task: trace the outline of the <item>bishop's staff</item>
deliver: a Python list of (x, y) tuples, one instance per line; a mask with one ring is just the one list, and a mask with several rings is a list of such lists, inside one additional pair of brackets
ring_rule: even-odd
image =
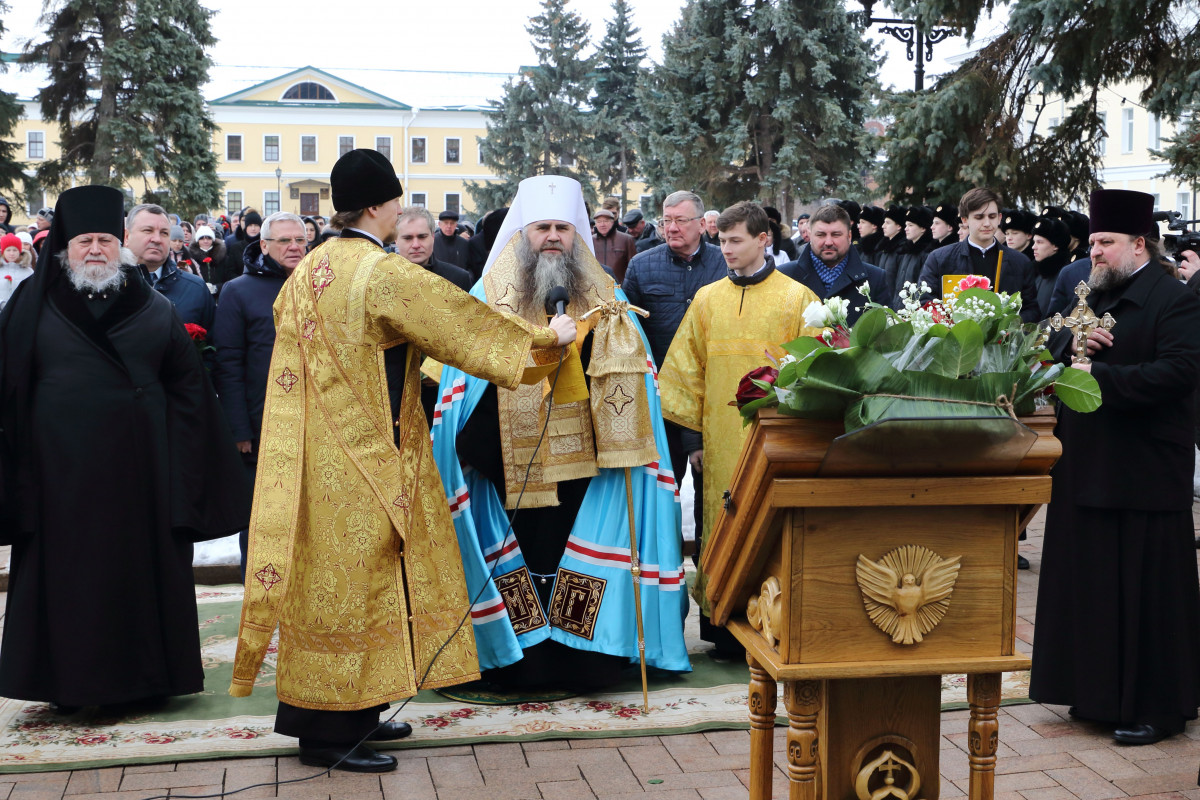
[[(640, 333), (629, 317), (630, 310), (646, 318), (649, 313), (624, 301), (604, 301), (582, 316), (581, 323), (597, 312), (601, 315), (595, 329), (596, 345), (592, 351), (606, 353), (606, 358), (592, 358), (587, 371), (592, 380), (590, 393), (593, 421), (598, 432), (603, 430), (616, 446), (611, 453), (597, 452), (600, 467), (624, 468), (630, 544), (630, 558), (637, 636), (643, 695), (643, 712), (649, 714), (645, 645), (641, 599), (641, 572), (633, 498), (631, 468), (658, 460), (645, 397), (645, 376), (650, 367)], [(628, 418), (623, 412), (630, 404), (635, 409)], [(605, 347), (598, 346), (603, 339)]]

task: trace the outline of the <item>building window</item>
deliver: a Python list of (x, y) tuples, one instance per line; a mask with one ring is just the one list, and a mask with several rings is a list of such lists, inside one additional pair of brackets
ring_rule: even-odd
[(238, 134), (228, 134), (226, 137), (226, 153), (225, 160), (231, 162), (239, 162), (243, 160), (242, 149), (242, 136)]
[(302, 82), (291, 87), (284, 93), (281, 99), (286, 100), (337, 102), (336, 98), (330, 90), (323, 85), (313, 82)]
[(445, 141), (445, 164), (461, 164), (461, 140), (458, 138), (447, 138)]
[(1121, 152), (1127, 154), (1133, 152), (1133, 135), (1134, 131), (1133, 110), (1129, 107), (1122, 110), (1122, 135)]
[(1106, 155), (1107, 151), (1107, 141), (1108, 137), (1107, 128), (1107, 112), (1099, 112), (1098, 116), (1099, 116), (1101, 128), (1101, 134), (1098, 145), (1099, 153), (1102, 156)]
[(1160, 197), (1159, 193), (1152, 193), (1153, 203), (1153, 211), (1156, 212), (1160, 210)]
[(301, 135), (301, 162), (317, 162), (317, 136), (313, 135)]
[(1049, 130), (1051, 134), (1056, 130), (1060, 123), (1060, 118), (1056, 117), (1051, 117), (1049, 124)]
[(339, 136), (339, 158), (345, 155), (355, 149), (355, 136)]
[(1184, 220), (1191, 219), (1191, 203), (1190, 205), (1191, 195), (1187, 192), (1179, 192), (1177, 195), (1177, 210)]
[(424, 137), (413, 137), (411, 140), (411, 162), (415, 164), (422, 164), (426, 163), (426, 141)]
[(410, 201), (413, 206), (421, 207), (423, 208), (427, 206), (427, 198), (426, 193), (421, 192), (411, 193)]
[(1161, 118), (1155, 114), (1149, 114), (1149, 120), (1148, 143), (1148, 149), (1159, 149), (1161, 145)]
[(452, 212), (457, 214), (461, 213), (460, 202), (460, 193), (447, 193), (444, 195), (445, 201), (444, 210)]
[(29, 131), (27, 134), (27, 158), (32, 160), (45, 158), (45, 134), (41, 131)]
[(390, 162), (392, 159), (392, 138), (389, 136), (377, 136), (375, 139), (375, 149)]
[(280, 135), (265, 135), (263, 141), (263, 160), (267, 162), (276, 162), (280, 161)]
[(263, 197), (263, 218), (280, 211), (280, 193), (277, 191), (265, 191)]
[(238, 212), (243, 206), (243, 192), (239, 191), (226, 191), (226, 213), (230, 215)]

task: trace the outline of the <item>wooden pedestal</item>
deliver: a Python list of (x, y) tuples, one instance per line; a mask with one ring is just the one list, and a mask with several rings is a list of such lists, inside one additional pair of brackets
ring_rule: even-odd
[[(819, 476), (824, 451), (838, 430), (829, 424), (767, 416), (759, 421), (748, 439), (731, 488), (731, 501), (718, 521), (704, 559), (714, 623), (723, 624), (746, 646), (750, 669), (751, 799), (771, 798), (772, 758), (777, 685), (784, 684), (788, 769), (791, 800), (915, 800), (939, 796), (940, 675), (968, 674), (970, 787), (971, 800), (993, 798), (1001, 672), (1028, 669), (1031, 661), (1015, 651), (1017, 537), (1040, 503), (1049, 501), (1049, 469), (1060, 451), (1052, 435), (1053, 417), (1023, 419), (1039, 436), (1021, 466), (1002, 475), (986, 474), (987, 464), (964, 476), (881, 475)], [(871, 571), (886, 576), (871, 588)], [(937, 579), (935, 568), (953, 574)]]

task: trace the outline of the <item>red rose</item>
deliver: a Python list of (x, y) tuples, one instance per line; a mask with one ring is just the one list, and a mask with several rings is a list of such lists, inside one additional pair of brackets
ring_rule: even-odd
[(600, 711), (609, 710), (613, 707), (611, 703), (603, 701), (589, 701), (586, 705), (594, 711)]
[(518, 704), (518, 710), (526, 712), (540, 712), (549, 710), (549, 705), (545, 703), (529, 702)]
[(957, 287), (957, 291), (963, 291), (973, 288), (979, 288), (985, 290), (991, 290), (991, 284), (990, 279), (985, 276), (967, 275), (958, 282)]
[(474, 715), (474, 709), (463, 708), (461, 709), (449, 712), (449, 716), (460, 719), (464, 718), (468, 718)]
[(618, 709), (615, 713), (619, 716), (625, 718), (630, 718), (637, 717), (642, 715), (642, 710), (636, 707), (628, 706)]
[(778, 376), (778, 370), (769, 366), (763, 366), (750, 371), (739, 382), (736, 394), (736, 402), (739, 408), (752, 401), (765, 397), (768, 393), (753, 383), (755, 379), (773, 384)]
[(252, 731), (246, 730), (232, 730), (227, 733), (229, 738), (238, 739), (255, 739), (258, 735)]
[(164, 734), (157, 735), (153, 734), (146, 734), (143, 738), (143, 742), (150, 744), (167, 744), (175, 741), (175, 738)]
[(829, 335), (825, 340), (827, 344), (834, 348), (841, 349), (850, 348), (850, 343), (849, 336), (845, 329), (840, 326), (836, 326), (829, 329)]
[(197, 324), (191, 323), (185, 323), (185, 328), (189, 335), (193, 341), (206, 341), (207, 334), (207, 330), (203, 327)]
[(441, 717), (427, 718), (423, 724), (430, 727), (441, 728), (447, 727), (451, 722)]

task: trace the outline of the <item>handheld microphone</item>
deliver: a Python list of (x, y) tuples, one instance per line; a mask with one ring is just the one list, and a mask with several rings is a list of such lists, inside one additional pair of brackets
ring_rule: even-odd
[(548, 314), (552, 314), (561, 315), (565, 314), (565, 308), (570, 299), (567, 290), (561, 286), (556, 286), (551, 289), (545, 302), (545, 309)]

